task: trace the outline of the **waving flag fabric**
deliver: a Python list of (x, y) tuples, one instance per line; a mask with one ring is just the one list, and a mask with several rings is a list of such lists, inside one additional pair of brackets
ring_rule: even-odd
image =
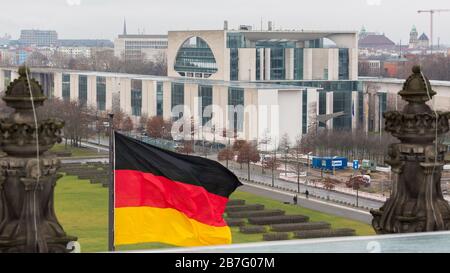
[(237, 187), (242, 185), (234, 174), (217, 162), (199, 157), (177, 154), (125, 136), (119, 133), (115, 133), (115, 198), (114, 221), (115, 245), (132, 244), (150, 242), (159, 242), (179, 246), (199, 246), (204, 245), (231, 244), (231, 231), (222, 217), (229, 197)]

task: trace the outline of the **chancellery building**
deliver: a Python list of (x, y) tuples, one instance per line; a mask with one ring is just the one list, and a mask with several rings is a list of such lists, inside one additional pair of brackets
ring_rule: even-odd
[[(292, 141), (310, 131), (325, 128), (332, 130), (350, 130), (367, 129), (369, 115), (365, 93), (364, 81), (358, 79), (358, 57), (357, 32), (290, 30), (253, 30), (249, 27), (241, 27), (236, 30), (229, 30), (226, 26), (223, 30), (169, 31), (168, 36), (167, 63), (168, 67), (167, 76), (155, 76), (31, 67), (32, 77), (39, 81), (47, 96), (79, 101), (102, 111), (110, 111), (116, 106), (137, 121), (141, 115), (160, 116), (166, 119), (195, 118), (203, 135), (233, 129), (241, 139), (258, 140), (269, 134), (276, 139), (287, 133)], [(3, 67), (0, 71), (1, 89), (18, 76), (17, 68)], [(318, 116), (330, 115), (335, 113), (342, 113), (324, 122), (316, 120)], [(179, 105), (185, 106), (181, 113), (172, 111)]]

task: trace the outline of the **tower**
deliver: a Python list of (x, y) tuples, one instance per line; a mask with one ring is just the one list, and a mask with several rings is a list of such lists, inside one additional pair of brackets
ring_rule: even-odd
[(409, 49), (410, 48), (416, 48), (418, 45), (418, 34), (417, 30), (415, 26), (414, 25), (410, 33)]
[(124, 19), (123, 31), (123, 35), (127, 35), (127, 34), (126, 19)]

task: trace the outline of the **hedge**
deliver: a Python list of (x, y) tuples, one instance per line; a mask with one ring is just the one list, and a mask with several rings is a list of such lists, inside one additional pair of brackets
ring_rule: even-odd
[(325, 229), (329, 229), (331, 225), (329, 223), (323, 222), (309, 222), (305, 223), (300, 223), (286, 224), (282, 224), (272, 225), (271, 228), (272, 231), (281, 232), (301, 231), (306, 230), (314, 230)]
[(262, 226), (242, 226), (239, 228), (241, 233), (248, 234), (254, 234), (263, 233), (267, 232), (267, 231), (266, 227)]
[(286, 213), (282, 210), (260, 210), (258, 211), (252, 211), (232, 212), (228, 212), (227, 215), (229, 217), (236, 218), (240, 218), (259, 217), (278, 216), (284, 215)]
[(331, 229), (313, 230), (295, 231), (294, 234), (294, 238), (302, 239), (317, 238), (332, 237), (353, 236), (355, 235), (355, 230), (347, 228), (342, 228), (340, 229)]
[(249, 218), (249, 222), (250, 224), (259, 225), (269, 225), (278, 224), (297, 223), (301, 223), (308, 222), (309, 218), (309, 217), (302, 215), (285, 215), (283, 216), (259, 217), (253, 217)]
[(243, 205), (231, 206), (227, 207), (225, 211), (228, 212), (246, 211), (253, 211), (260, 210), (264, 210), (264, 205), (258, 204), (253, 204), (249, 205)]
[(231, 199), (227, 202), (227, 206), (232, 206), (245, 205), (246, 200), (245, 202), (245, 200), (237, 199)]
[(263, 240), (266, 241), (276, 241), (285, 240), (289, 240), (289, 233), (281, 232), (283, 233), (269, 233), (263, 234)]
[(233, 218), (232, 218), (225, 219), (226, 222), (228, 226), (233, 227), (240, 226), (244, 226), (245, 224), (245, 219)]

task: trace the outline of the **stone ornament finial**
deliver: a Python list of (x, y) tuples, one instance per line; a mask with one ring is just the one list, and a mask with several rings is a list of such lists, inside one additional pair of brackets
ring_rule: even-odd
[(412, 68), (413, 74), (408, 77), (403, 86), (403, 89), (398, 94), (405, 100), (409, 102), (417, 102), (417, 103), (429, 101), (436, 93), (432, 88), (429, 79), (423, 75), (421, 71), (421, 67), (417, 65)]
[(380, 234), (393, 233), (422, 232), (445, 230), (450, 230), (450, 205), (443, 197), (441, 186), (441, 174), (444, 164), (444, 157), (447, 147), (438, 143), (436, 138), (441, 136), (449, 131), (449, 123), (450, 113), (446, 112), (434, 111), (426, 103), (436, 94), (429, 81), (422, 73), (419, 66), (414, 66), (412, 75), (408, 78), (399, 94), (408, 102), (402, 111), (390, 111), (383, 114), (385, 121), (385, 130), (400, 140), (400, 143), (391, 144), (385, 161), (392, 167), (392, 195), (380, 209), (371, 211), (373, 218), (372, 224), (376, 232)]
[[(31, 73), (28, 67), (23, 66), (19, 68), (19, 77), (10, 83), (6, 90), (4, 98), (2, 98), (9, 107), (17, 109), (30, 109), (32, 108), (30, 96), (30, 90), (28, 82), (29, 79), (31, 90), (33, 96), (33, 100), (36, 107), (43, 105), (46, 98), (42, 91), (42, 88), (39, 83), (35, 80), (31, 78)], [(27, 80), (27, 75), (26, 71), (28, 71), (28, 76)]]
[[(60, 176), (57, 171), (61, 164), (59, 159), (53, 154), (47, 152), (57, 142), (61, 142), (61, 135), (64, 122), (58, 119), (34, 120), (33, 102), (35, 107), (41, 107), (46, 99), (38, 82), (31, 78), (31, 74), (28, 68), (22, 66), (19, 70), (19, 78), (13, 81), (8, 87), (5, 95), (2, 99), (15, 111), (4, 119), (0, 119), (0, 148), (5, 152), (7, 156), (0, 156), (0, 253), (7, 252), (70, 252), (66, 247), (69, 242), (77, 240), (76, 237), (68, 236), (58, 221), (54, 209), (54, 188)], [(37, 157), (38, 150), (41, 156)], [(30, 88), (33, 99), (30, 95)]]

